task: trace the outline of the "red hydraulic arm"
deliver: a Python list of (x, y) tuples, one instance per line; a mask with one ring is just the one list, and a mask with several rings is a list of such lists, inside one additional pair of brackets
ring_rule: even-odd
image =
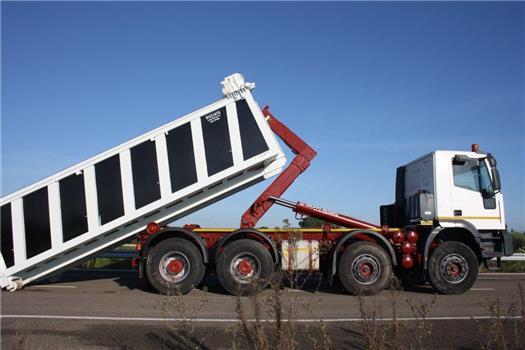
[(344, 227), (351, 228), (380, 229), (380, 227), (376, 225), (351, 217), (326, 210), (327, 209), (318, 208), (308, 204), (300, 202), (293, 202), (272, 196), (271, 200), (275, 203), (290, 208), (296, 213), (313, 217)]
[(268, 122), (272, 131), (280, 137), (283, 141), (292, 151), (296, 155), (289, 165), (268, 187), (256, 200), (244, 214), (241, 219), (241, 228), (253, 228), (261, 217), (270, 209), (274, 202), (271, 197), (278, 197), (283, 194), (286, 190), (295, 180), (298, 176), (308, 168), (312, 159), (316, 156), (316, 152), (298, 136), (271, 114), (267, 105), (262, 111)]

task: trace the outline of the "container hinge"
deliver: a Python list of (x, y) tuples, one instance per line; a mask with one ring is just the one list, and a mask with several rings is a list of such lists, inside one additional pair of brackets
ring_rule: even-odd
[(13, 292), (17, 290), (22, 289), (23, 285), (22, 279), (19, 277), (13, 276), (11, 276), (7, 278), (7, 286), (5, 287), (7, 291)]
[(232, 98), (235, 100), (243, 99), (243, 94), (246, 90), (250, 91), (255, 88), (255, 83), (246, 82), (244, 76), (239, 73), (235, 73), (231, 75), (226, 77), (221, 83), (222, 87), (222, 92), (225, 97)]

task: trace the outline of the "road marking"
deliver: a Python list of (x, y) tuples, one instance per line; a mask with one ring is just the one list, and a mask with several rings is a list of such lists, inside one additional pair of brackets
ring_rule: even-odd
[(25, 288), (27, 289), (36, 288), (43, 288), (41, 287), (48, 288), (76, 288), (76, 286), (70, 285), (35, 285), (31, 286)]
[(472, 288), (469, 290), (476, 291), (493, 291), (496, 289), (494, 288)]
[(495, 277), (484, 277), (479, 279), (479, 280), (486, 281), (503, 280), (507, 281), (518, 282), (523, 281), (523, 279), (508, 278), (500, 277), (501, 278)]
[[(79, 316), (45, 315), (0, 315), (0, 319), (40, 319), (63, 320), (79, 320), (102, 321), (125, 321), (160, 322), (183, 322), (210, 323), (236, 323), (241, 321), (239, 319), (217, 318), (198, 318), (194, 319), (184, 318), (166, 318), (144, 317), (122, 317), (100, 316)], [(498, 317), (486, 316), (453, 316), (451, 317), (426, 317), (425, 320), (432, 321), (467, 320), (480, 320), (501, 319), (503, 320), (522, 319), (522, 316), (502, 316)], [(361, 322), (363, 318), (338, 318), (330, 319), (317, 318), (313, 319), (298, 319), (294, 320), (286, 319), (282, 319), (283, 322), (314, 323), (323, 322), (337, 323), (335, 322)], [(422, 318), (410, 317), (397, 317), (396, 321), (420, 321)], [(264, 322), (273, 323), (276, 319), (247, 319), (246, 322)], [(390, 322), (395, 320), (392, 318), (376, 318), (375, 320), (379, 322)]]

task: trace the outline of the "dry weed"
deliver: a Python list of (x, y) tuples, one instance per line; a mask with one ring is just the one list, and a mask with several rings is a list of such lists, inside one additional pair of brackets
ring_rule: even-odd
[(478, 326), (481, 340), (480, 347), (483, 349), (497, 349), (501, 350), (514, 349), (521, 349), (525, 348), (525, 292), (521, 282), (518, 285), (518, 309), (516, 303), (512, 303), (506, 310), (502, 310), (502, 305), (500, 299), (489, 300), (482, 305), (488, 313), (489, 317), (488, 321), (482, 321), (478, 322)]
[(365, 342), (366, 348), (370, 350), (382, 350), (386, 348), (386, 343), (388, 328), (388, 324), (380, 320), (383, 316), (382, 307), (378, 303), (375, 297), (373, 299), (371, 309), (367, 304), (362, 296), (358, 296), (360, 316), (361, 320), (362, 334)]
[(185, 297), (179, 290), (175, 290), (168, 296), (162, 296), (161, 301), (161, 311), (165, 318), (169, 319), (171, 318), (178, 319), (178, 321), (172, 322), (167, 322), (167, 325), (174, 344), (172, 344), (178, 348), (189, 349), (205, 349), (205, 338), (196, 339), (195, 334), (195, 321), (199, 312), (204, 306), (208, 304), (207, 293), (206, 289), (203, 289), (205, 294), (197, 306), (190, 306)]
[(424, 342), (427, 338), (431, 336), (432, 330), (432, 324), (428, 320), (431, 311), (436, 302), (437, 298), (437, 294), (434, 294), (433, 299), (429, 302), (424, 302), (420, 300), (418, 303), (414, 303), (411, 299), (407, 299), (407, 303), (409, 306), (416, 323), (415, 327), (407, 327), (409, 338), (411, 340), (410, 347), (414, 349), (419, 349), (424, 348)]

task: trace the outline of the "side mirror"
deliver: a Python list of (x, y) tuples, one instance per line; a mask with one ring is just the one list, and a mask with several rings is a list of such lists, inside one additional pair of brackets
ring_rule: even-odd
[(487, 157), (487, 159), (489, 164), (492, 168), (496, 167), (497, 163), (496, 159), (489, 153)]
[(491, 170), (493, 186), (493, 191), (494, 193), (498, 193), (501, 189), (501, 184), (499, 172), (497, 168), (493, 167)]

